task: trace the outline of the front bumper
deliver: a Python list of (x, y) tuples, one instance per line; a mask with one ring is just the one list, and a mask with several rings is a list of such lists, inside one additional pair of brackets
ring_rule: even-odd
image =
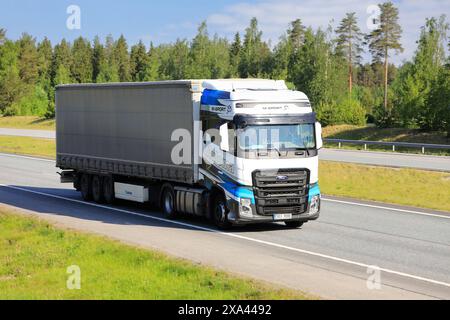
[(241, 216), (239, 212), (240, 212), (240, 205), (237, 201), (230, 199), (228, 202), (228, 208), (231, 210), (228, 216), (228, 220), (234, 225), (244, 225), (264, 223), (282, 222), (297, 221), (304, 222), (313, 221), (319, 219), (320, 215), (320, 210), (312, 215), (310, 212), (310, 210), (308, 206), (307, 212), (299, 215), (293, 215), (292, 219), (286, 220), (274, 220), (273, 216), (264, 216), (254, 213), (257, 212), (256, 206), (252, 205), (253, 216)]

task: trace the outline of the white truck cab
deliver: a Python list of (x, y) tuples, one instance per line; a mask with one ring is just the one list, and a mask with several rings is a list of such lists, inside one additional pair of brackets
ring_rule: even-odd
[(322, 148), (321, 127), (317, 122), (308, 97), (302, 92), (288, 90), (284, 81), (262, 80), (208, 80), (203, 82), (203, 89), (201, 101), (201, 119), (206, 138), (205, 144), (210, 151), (203, 153), (204, 160), (200, 170), (201, 178), (207, 187), (215, 186), (223, 190), (226, 197), (226, 205), (221, 213), (220, 208), (215, 209), (215, 220), (221, 220), (225, 223), (244, 224), (259, 222), (282, 221), (294, 227), (318, 218), (320, 209), (320, 191), (318, 181), (318, 150)]

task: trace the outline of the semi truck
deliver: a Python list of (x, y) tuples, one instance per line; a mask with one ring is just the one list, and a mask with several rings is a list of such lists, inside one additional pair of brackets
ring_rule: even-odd
[(84, 200), (113, 205), (117, 199), (159, 206), (166, 219), (175, 219), (184, 215), (208, 217), (219, 229), (228, 229), (233, 226), (272, 222), (285, 223), (288, 228), (299, 228), (305, 223), (320, 218), (321, 196), (318, 179), (319, 151), (322, 147), (322, 129), (306, 95), (302, 92), (289, 90), (284, 81), (252, 79), (232, 79), (228, 80), (186, 80), (134, 83), (87, 84), (60, 85), (56, 89), (56, 117), (57, 165), (62, 183), (72, 183)]

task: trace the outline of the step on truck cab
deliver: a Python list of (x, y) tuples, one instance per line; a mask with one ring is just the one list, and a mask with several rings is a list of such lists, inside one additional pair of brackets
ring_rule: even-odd
[(231, 79), (233, 80), (189, 80), (137, 83), (64, 85), (56, 88), (57, 165), (61, 170), (61, 182), (74, 184), (85, 200), (111, 204), (117, 199), (158, 205), (169, 220), (184, 215), (206, 216), (220, 228), (225, 229), (233, 225), (273, 222), (284, 222), (289, 227), (296, 228), (319, 217), (321, 200), (318, 177), (318, 152), (322, 148), (321, 127), (306, 95), (301, 92), (288, 90), (284, 81)]

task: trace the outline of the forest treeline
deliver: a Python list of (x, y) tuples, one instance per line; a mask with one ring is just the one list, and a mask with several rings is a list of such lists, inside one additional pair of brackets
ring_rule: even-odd
[[(237, 33), (231, 41), (218, 35), (210, 36), (205, 22), (199, 26), (197, 35), (191, 40), (179, 39), (173, 43), (146, 46), (142, 41), (130, 47), (124, 36), (114, 40), (110, 35), (105, 39), (96, 38), (91, 41), (82, 37), (70, 42), (63, 40), (55, 46), (46, 38), (39, 42), (29, 34), (23, 34), (21, 38), (15, 41), (8, 39), (6, 30), (0, 28), (0, 113), (5, 116), (24, 115), (54, 116), (54, 91), (57, 84), (149, 81), (175, 79), (258, 78), (285, 79), (290, 87), (303, 91), (309, 96), (321, 122), (325, 125), (344, 123), (362, 125), (368, 121), (384, 127), (407, 127), (450, 132), (450, 59), (447, 53), (449, 27), (445, 16), (427, 18), (421, 30), (417, 30), (417, 48), (412, 59), (397, 67), (391, 63), (392, 56), (403, 51), (401, 43), (402, 29), (398, 22), (399, 12), (392, 2), (386, 2), (379, 5), (381, 10), (377, 28), (367, 34), (362, 34), (356, 13), (348, 13), (335, 28), (331, 27), (325, 30), (304, 26), (300, 19), (291, 22), (288, 29), (274, 46), (264, 40), (256, 18), (252, 19), (247, 29), (242, 33)], [(364, 52), (370, 53), (373, 60), (369, 63), (361, 63)]]

